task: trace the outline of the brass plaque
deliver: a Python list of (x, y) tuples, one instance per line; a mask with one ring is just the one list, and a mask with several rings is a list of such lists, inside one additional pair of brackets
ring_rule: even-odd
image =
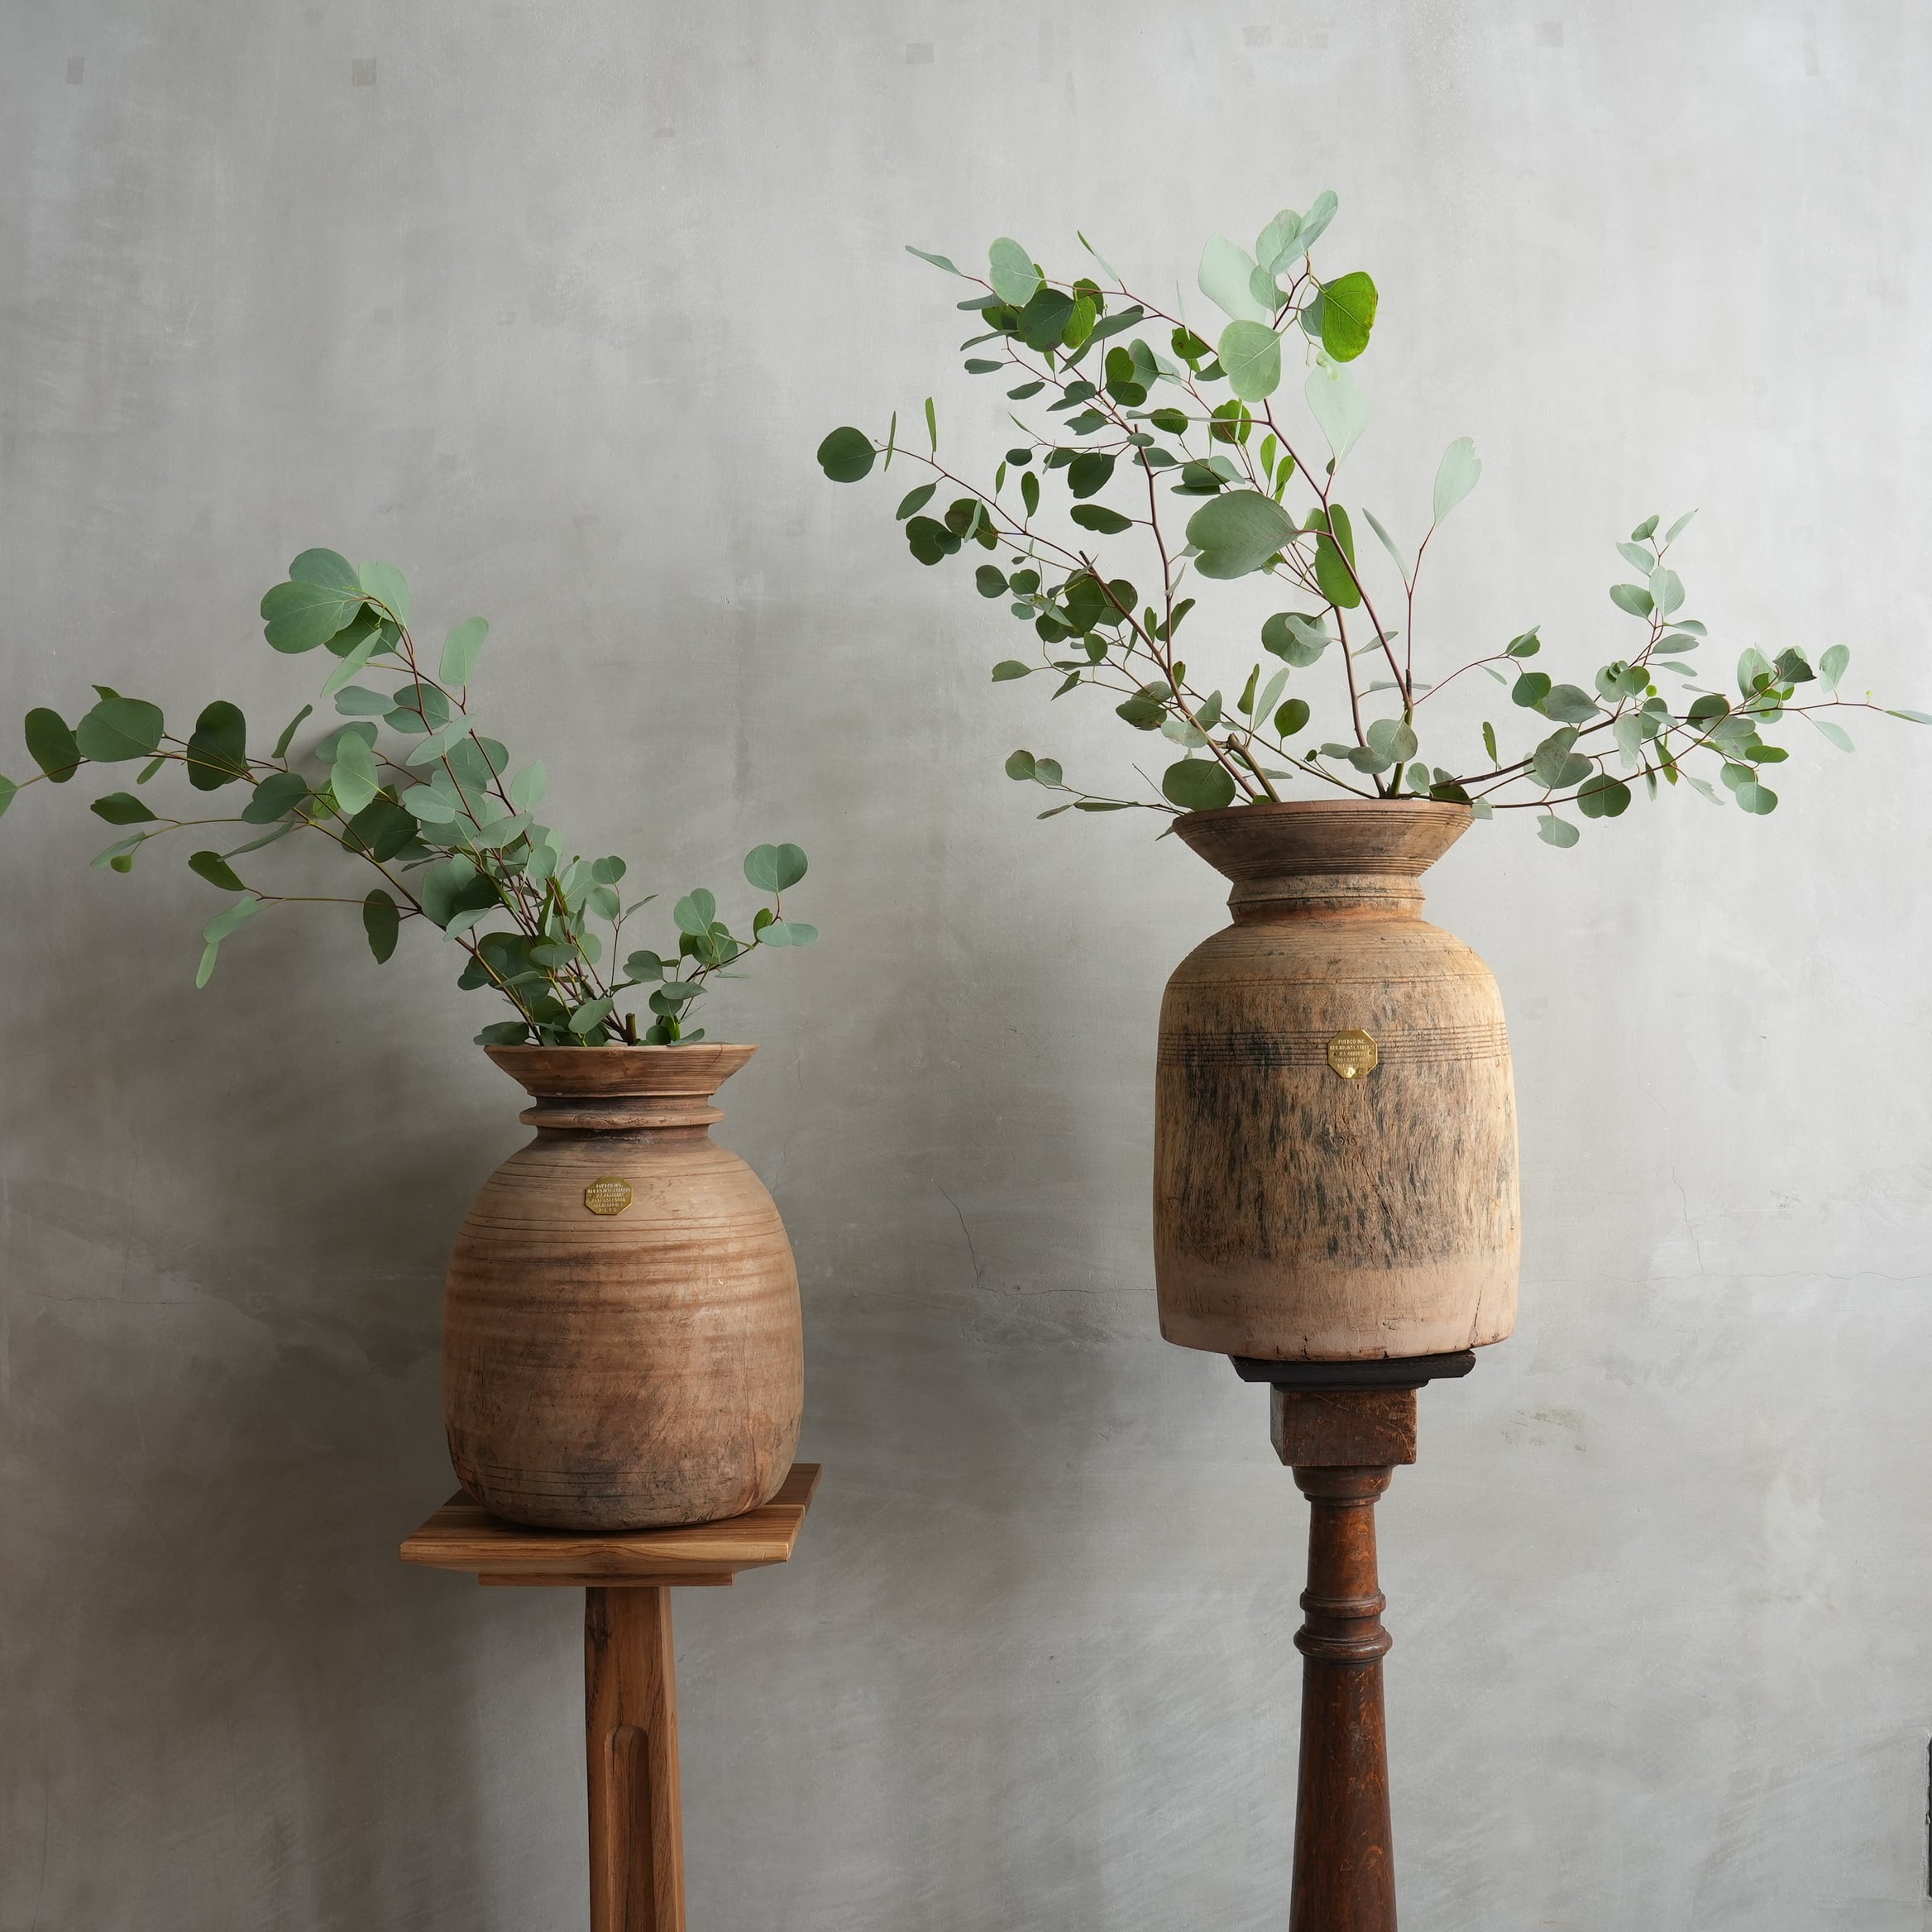
[(1379, 1047), (1372, 1036), (1361, 1029), (1348, 1029), (1337, 1035), (1327, 1045), (1327, 1057), (1332, 1069), (1344, 1079), (1351, 1080), (1365, 1076), (1375, 1069), (1380, 1060)]
[(632, 1188), (627, 1181), (619, 1177), (603, 1177), (592, 1183), (584, 1192), (585, 1206), (594, 1214), (607, 1216), (620, 1213), (631, 1205), (634, 1198)]

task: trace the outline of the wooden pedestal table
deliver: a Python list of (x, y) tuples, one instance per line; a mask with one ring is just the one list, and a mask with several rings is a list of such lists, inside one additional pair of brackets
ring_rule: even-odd
[(677, 1587), (730, 1585), (738, 1571), (789, 1561), (820, 1475), (819, 1465), (796, 1464), (771, 1503), (732, 1519), (700, 1527), (601, 1534), (528, 1528), (497, 1519), (462, 1493), (451, 1499), (400, 1546), (404, 1561), (474, 1573), (485, 1586), (581, 1587), (585, 1592), (585, 1642), (591, 1932), (684, 1932), (685, 1917), (671, 1590)]
[(1289, 1932), (1394, 1932), (1397, 1926), (1381, 1661), (1393, 1642), (1380, 1620), (1386, 1601), (1379, 1588), (1374, 1509), (1399, 1466), (1416, 1461), (1417, 1390), (1429, 1380), (1466, 1375), (1474, 1365), (1474, 1351), (1375, 1362), (1298, 1363), (1231, 1358), (1243, 1380), (1270, 1383), (1274, 1447), (1311, 1504), (1307, 1589), (1299, 1600), (1307, 1618), (1294, 1642), (1305, 1657)]

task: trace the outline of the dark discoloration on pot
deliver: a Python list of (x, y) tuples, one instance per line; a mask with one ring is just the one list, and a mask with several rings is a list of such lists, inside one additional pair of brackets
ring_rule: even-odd
[[(1440, 803), (1347, 801), (1236, 807), (1182, 818), (1179, 835), (1234, 882), (1231, 925), (1205, 941), (1174, 972), (1163, 1001), (1156, 1106), (1155, 1240), (1162, 1334), (1183, 1346), (1273, 1360), (1346, 1360), (1442, 1353), (1502, 1340), (1514, 1326), (1518, 1253), (1517, 1136), (1509, 1047), (1494, 978), (1468, 946), (1421, 919), (1418, 876), (1468, 825), (1467, 808)], [(1351, 1029), (1368, 1033), (1379, 1056), (1372, 1071), (1345, 1079), (1330, 1062), (1330, 1043)]]

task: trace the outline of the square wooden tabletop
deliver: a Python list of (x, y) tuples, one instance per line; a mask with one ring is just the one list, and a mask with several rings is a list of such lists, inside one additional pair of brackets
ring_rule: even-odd
[(819, 1465), (797, 1463), (771, 1502), (738, 1517), (706, 1525), (601, 1534), (518, 1526), (495, 1517), (465, 1494), (456, 1494), (400, 1545), (400, 1555), (407, 1563), (474, 1573), (482, 1585), (588, 1587), (729, 1585), (738, 1571), (786, 1562), (791, 1557), (820, 1474)]

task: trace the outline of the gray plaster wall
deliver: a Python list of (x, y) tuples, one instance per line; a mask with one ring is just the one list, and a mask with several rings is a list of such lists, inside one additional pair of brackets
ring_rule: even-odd
[[(758, 964), (715, 1023), (763, 1044), (721, 1131), (769, 1179), (797, 1246), (811, 1356), (806, 1450), (828, 1472), (796, 1564), (677, 1604), (692, 1925), (710, 1932), (1139, 1932), (1285, 1923), (1303, 1509), (1268, 1447), (1265, 1395), (1155, 1334), (1147, 1207), (1154, 1021), (1164, 976), (1221, 919), (1219, 882), (1139, 817), (1040, 824), (1001, 761), (1023, 744), (1109, 786), (1139, 751), (1107, 715), (986, 681), (1014, 632), (953, 570), (913, 567), (889, 517), (897, 481), (835, 490), (811, 460), (825, 430), (937, 402), (952, 451), (999, 447), (996, 397), (957, 372), (957, 289), (901, 245), (973, 256), (1002, 232), (1066, 264), (1079, 226), (1131, 277), (1190, 276), (1202, 240), (1338, 190), (1332, 266), (1368, 265), (1384, 295), (1353, 495), (1413, 533), (1443, 443), (1475, 434), (1487, 474), (1439, 543), (1428, 612), (1445, 648), (1488, 646), (1534, 621), (1589, 665), (1617, 648), (1613, 541), (1646, 513), (1702, 506), (1682, 567), (1719, 646), (1851, 643), (1856, 685), (1927, 703), (1929, 15), (1904, 3), (1221, 4), (296, 4), (294, 0), (13, 0), (0, 17), (0, 500), (4, 710), (84, 707), (92, 679), (191, 708), (225, 693), (270, 734), (316, 681), (261, 644), (255, 600), (312, 543), (398, 562), (429, 614), (490, 615), (486, 714), (552, 771), (555, 822), (670, 890), (727, 881), (757, 839), (802, 841), (817, 950)], [(1926, 1926), (1929, 1513), (1927, 736), (1874, 720), (1847, 759), (1801, 729), (1770, 821), (1678, 796), (1556, 853), (1523, 820), (1477, 830), (1434, 875), (1431, 910), (1497, 969), (1515, 1036), (1527, 1192), (1522, 1328), (1465, 1383), (1425, 1394), (1423, 1454), (1383, 1506), (1394, 1802), (1405, 1923), (1439, 1931), (1899, 1932)], [(289, 908), (231, 943), (207, 992), (190, 983), (211, 894), (169, 860), (110, 877), (80, 788), (24, 794), (1, 828), (5, 1417), (0, 1446), (0, 1926), (6, 1932), (519, 1932), (584, 1921), (578, 1605), (402, 1569), (395, 1543), (451, 1487), (437, 1415), (439, 1273), (467, 1196), (522, 1135), (447, 950), (418, 943), (378, 970), (346, 908)]]

